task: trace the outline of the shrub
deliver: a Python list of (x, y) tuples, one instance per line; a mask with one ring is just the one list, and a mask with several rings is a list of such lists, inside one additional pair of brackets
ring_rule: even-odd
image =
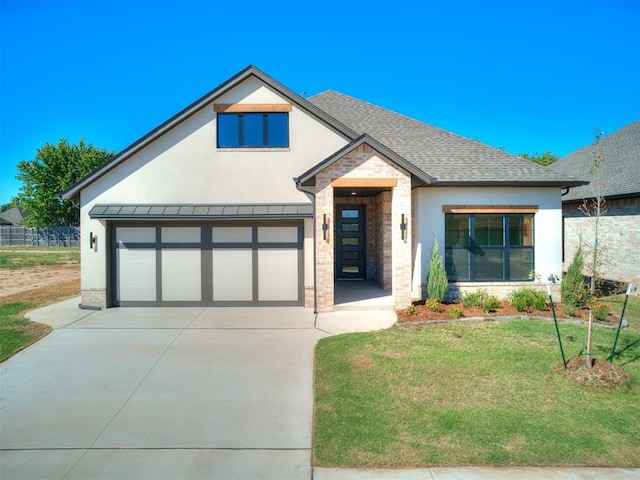
[(511, 304), (515, 307), (517, 311), (521, 312), (526, 311), (528, 307), (532, 307), (537, 310), (545, 310), (548, 301), (548, 297), (544, 292), (530, 288), (523, 288), (521, 289), (517, 289), (513, 291), (510, 297)]
[(529, 300), (527, 295), (524, 290), (516, 289), (511, 294), (510, 299), (510, 303), (515, 307), (518, 312), (522, 312), (526, 310), (529, 305)]
[(440, 303), (437, 299), (433, 298), (430, 298), (425, 301), (425, 307), (429, 310), (433, 312), (434, 312), (438, 311), (440, 304)]
[(461, 295), (460, 300), (464, 307), (470, 308), (471, 307), (481, 307), (484, 299), (489, 296), (486, 290), (481, 289), (474, 292), (466, 292)]
[(405, 312), (408, 315), (413, 315), (417, 314), (417, 310), (413, 304), (406, 307)]
[(442, 257), (438, 254), (439, 248), (438, 241), (434, 237), (434, 244), (431, 255), (430, 267), (427, 282), (427, 290), (429, 298), (434, 299), (440, 302), (443, 300), (447, 292), (448, 286), (448, 280), (446, 272), (442, 262)]
[(482, 308), (485, 313), (488, 313), (496, 309), (500, 306), (500, 301), (494, 296), (488, 296), (482, 300)]
[(576, 315), (578, 308), (577, 306), (565, 304), (564, 307), (564, 312), (568, 315), (572, 317)]
[(596, 300), (594, 300), (590, 306), (594, 318), (599, 321), (606, 321), (608, 316), (609, 310), (607, 305)]
[(582, 273), (584, 262), (581, 243), (580, 243), (568, 268), (566, 273), (563, 278), (561, 284), (561, 298), (563, 304), (578, 307), (584, 306), (588, 297), (587, 292), (587, 288)]
[(462, 317), (463, 317), (463, 313), (461, 309), (458, 306), (454, 305), (449, 309), (448, 313), (451, 319), (458, 319)]
[(534, 309), (541, 311), (545, 309), (547, 305), (548, 301), (548, 296), (545, 292), (538, 290), (528, 289), (529, 303)]

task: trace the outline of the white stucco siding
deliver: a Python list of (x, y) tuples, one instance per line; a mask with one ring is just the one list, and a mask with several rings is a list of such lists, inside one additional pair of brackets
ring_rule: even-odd
[[(294, 106), (290, 113), (289, 124), (290, 147), (286, 149), (216, 149), (216, 115), (211, 104), (198, 112), (86, 188), (83, 194), (84, 202), (103, 203), (278, 203), (307, 202), (307, 197), (296, 189), (293, 179), (346, 144), (346, 140), (305, 112)], [(278, 97), (269, 100), (282, 103), (286, 101)]]
[[(106, 225), (104, 221), (89, 219), (88, 214), (90, 208), (83, 207), (81, 210), (81, 239), (80, 243), (81, 259), (81, 290), (102, 289), (106, 287), (107, 268), (105, 254), (109, 247), (106, 236)], [(91, 249), (89, 242), (89, 234), (92, 233), (97, 237), (97, 244)]]
[[(289, 115), (289, 149), (216, 149), (216, 114), (212, 102), (195, 113), (82, 190), (81, 195), (81, 223), (83, 235), (87, 240), (82, 242), (82, 290), (105, 289), (107, 280), (106, 232), (105, 223), (89, 218), (88, 213), (95, 204), (214, 204), (269, 203), (305, 203), (310, 201), (308, 196), (297, 190), (293, 179), (326, 158), (348, 142), (345, 138), (294, 104)], [(214, 101), (217, 103), (290, 103), (252, 77)], [(88, 250), (88, 231), (96, 233), (99, 239), (98, 252)], [(305, 268), (308, 276), (312, 269), (307, 258)], [(305, 283), (313, 281), (306, 277)]]
[(415, 193), (415, 210), (416, 246), (414, 256), (413, 295), (418, 297), (426, 282), (434, 236), (438, 239), (440, 254), (444, 256), (445, 238), (445, 215), (442, 210), (442, 205), (536, 205), (539, 209), (534, 218), (535, 271), (544, 283), (550, 274), (560, 275), (562, 263), (562, 217), (560, 188), (551, 187), (511, 187), (505, 188), (487, 187), (464, 188), (460, 187), (427, 187), (418, 189)]

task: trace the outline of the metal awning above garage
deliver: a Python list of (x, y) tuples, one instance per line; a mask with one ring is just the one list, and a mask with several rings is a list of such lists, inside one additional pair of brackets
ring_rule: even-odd
[(90, 210), (89, 216), (94, 219), (125, 220), (147, 220), (151, 219), (158, 220), (164, 219), (168, 220), (183, 219), (217, 220), (226, 219), (231, 220), (254, 219), (290, 219), (311, 218), (313, 214), (313, 208), (311, 204), (226, 204), (204, 205), (178, 205), (174, 204), (168, 205), (113, 205), (97, 204)]

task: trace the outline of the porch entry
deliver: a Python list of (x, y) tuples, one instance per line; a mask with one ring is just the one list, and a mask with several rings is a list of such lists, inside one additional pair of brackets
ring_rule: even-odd
[(365, 231), (366, 227), (365, 218), (365, 205), (336, 205), (336, 231), (335, 235), (336, 243), (336, 253), (335, 251), (336, 264), (335, 268), (337, 280), (358, 280), (365, 279), (366, 275), (366, 238)]

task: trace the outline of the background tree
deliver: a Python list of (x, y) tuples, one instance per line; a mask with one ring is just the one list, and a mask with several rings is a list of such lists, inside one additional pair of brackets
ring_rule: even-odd
[(56, 225), (79, 225), (79, 209), (70, 201), (61, 201), (56, 196), (96, 168), (112, 156), (114, 152), (109, 152), (104, 149), (85, 144), (82, 138), (77, 145), (70, 144), (64, 139), (60, 139), (57, 145), (47, 143), (37, 150), (35, 159), (19, 162), (17, 166), (18, 172), (16, 178), (23, 182), (18, 198), (22, 208), (28, 213), (24, 223), (28, 226), (41, 227)]
[(532, 154), (524, 153), (519, 153), (517, 156), (534, 162), (544, 166), (550, 165), (559, 159), (559, 157), (551, 152), (547, 151), (540, 155), (536, 152)]
[(21, 207), (21, 206), (17, 197), (15, 197), (9, 202), (4, 204), (0, 204), (0, 212), (2, 212), (8, 210), (12, 208), (17, 208)]

